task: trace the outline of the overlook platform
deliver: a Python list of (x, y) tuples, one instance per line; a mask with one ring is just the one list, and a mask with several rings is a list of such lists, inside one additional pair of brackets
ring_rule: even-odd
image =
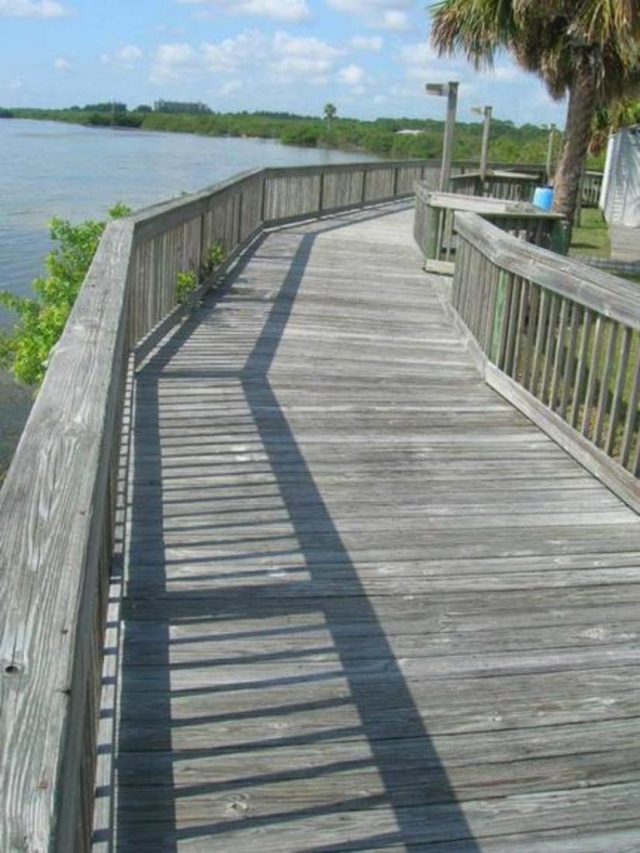
[(123, 577), (113, 579), (108, 628), (94, 850), (103, 853), (332, 853), (369, 850), (457, 853), (629, 853), (640, 849), (640, 525), (638, 516), (482, 381), (453, 327), (435, 278), (425, 274), (411, 236), (412, 210), (404, 203), (271, 231), (228, 275), (225, 286), (149, 354), (134, 378)]

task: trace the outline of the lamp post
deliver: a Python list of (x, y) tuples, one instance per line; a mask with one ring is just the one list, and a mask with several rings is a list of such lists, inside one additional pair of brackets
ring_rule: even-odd
[(472, 112), (483, 115), (484, 119), (480, 165), (480, 170), (481, 180), (483, 183), (486, 177), (490, 128), (492, 116), (492, 106), (486, 105), (483, 107), (476, 107), (472, 108)]
[(448, 189), (451, 167), (453, 143), (453, 137), (455, 122), (457, 103), (458, 81), (450, 81), (442, 85), (438, 83), (428, 84), (425, 87), (427, 94), (442, 97), (446, 96), (448, 98), (447, 107), (447, 112), (443, 145), (442, 163), (440, 179), (440, 191), (447, 191)]

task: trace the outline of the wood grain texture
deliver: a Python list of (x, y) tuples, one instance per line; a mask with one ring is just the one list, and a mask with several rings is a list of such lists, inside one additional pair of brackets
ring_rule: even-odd
[[(3, 533), (0, 548), (0, 588), (2, 592), (2, 650), (0, 755), (2, 762), (3, 817), (0, 823), (0, 848), (4, 851), (54, 851), (81, 853), (89, 844), (93, 806), (93, 782), (102, 646), (120, 477), (120, 436), (131, 347), (146, 337), (150, 346), (183, 311), (176, 311), (176, 278), (181, 271), (199, 274), (210, 246), (222, 240), (230, 264), (265, 226), (267, 177), (275, 189), (274, 220), (319, 216), (317, 182), (326, 173), (360, 189), (354, 197), (348, 193), (339, 202), (354, 208), (377, 203), (391, 195), (408, 195), (419, 163), (405, 161), (316, 168), (312, 170), (257, 170), (190, 196), (149, 208), (107, 228), (64, 335), (52, 354), (47, 376), (0, 496), (0, 517)], [(431, 167), (419, 162), (421, 176)]]
[[(636, 361), (640, 353), (640, 297), (632, 284), (599, 272), (595, 275), (584, 265), (511, 238), (473, 213), (456, 214), (462, 248), (452, 293), (453, 304), (467, 328), (480, 368), (493, 388), (505, 389), (509, 398), (593, 472), (638, 510), (640, 503), (638, 464), (640, 457), (640, 422)], [(497, 289), (485, 266), (489, 261), (501, 270), (502, 279)], [(529, 381), (529, 362), (533, 362), (533, 381)], [(495, 329), (491, 340), (486, 334), (487, 326)], [(499, 334), (500, 346), (494, 345)]]
[[(103, 733), (102, 749), (115, 755), (113, 826), (101, 825), (95, 851), (315, 851), (409, 850), (448, 853), (630, 853), (638, 848), (640, 638), (636, 627), (640, 592), (640, 527), (639, 518), (482, 380), (455, 325), (442, 280), (424, 273), (411, 239), (411, 211), (391, 208), (336, 217), (271, 233), (235, 268), (222, 295), (208, 300), (145, 359), (136, 373), (126, 511), (127, 559), (119, 628), (116, 719)], [(523, 299), (507, 306), (516, 327), (527, 324)], [(487, 341), (491, 332), (477, 314), (478, 329)], [(375, 172), (369, 170), (364, 191), (372, 192)], [(484, 298), (501, 285), (496, 275)], [(322, 193), (334, 192), (325, 176)]]
[(126, 372), (125, 340), (126, 336), (125, 293), (132, 238), (132, 224), (125, 222), (110, 224), (51, 362), (0, 497), (1, 538), (0, 553), (1, 658), (0, 787), (3, 791), (0, 847), (4, 852), (85, 850), (82, 840), (91, 821), (96, 691), (99, 683), (104, 587), (110, 567), (112, 454), (118, 449), (120, 387)]

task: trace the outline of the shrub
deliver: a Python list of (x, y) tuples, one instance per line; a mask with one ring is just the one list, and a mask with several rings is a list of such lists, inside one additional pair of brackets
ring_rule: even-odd
[[(10, 370), (18, 381), (31, 386), (38, 386), (44, 377), (49, 353), (59, 339), (90, 265), (105, 227), (105, 222), (89, 220), (73, 226), (68, 220), (53, 218), (50, 224), (50, 237), (59, 243), (58, 247), (50, 252), (45, 261), (46, 275), (38, 278), (32, 284), (35, 297), (21, 297), (7, 291), (0, 291), (0, 304), (16, 312), (18, 320), (12, 334), (0, 336), (0, 364)], [(129, 213), (129, 208), (120, 203), (109, 211), (111, 218), (119, 218)]]

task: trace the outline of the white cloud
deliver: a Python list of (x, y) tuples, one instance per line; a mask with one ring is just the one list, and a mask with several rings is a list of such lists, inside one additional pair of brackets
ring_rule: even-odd
[(3, 88), (11, 92), (18, 91), (22, 89), (23, 85), (22, 81), (20, 77), (12, 77), (9, 81)]
[(294, 23), (306, 20), (312, 16), (307, 0), (177, 0), (183, 4), (198, 5), (211, 7), (226, 14), (260, 16)]
[(354, 36), (350, 43), (353, 48), (360, 50), (367, 50), (377, 52), (381, 50), (382, 46), (382, 38), (378, 36)]
[(65, 71), (71, 69), (71, 63), (67, 60), (63, 58), (56, 58), (53, 63), (54, 69), (58, 71)]
[(356, 87), (360, 86), (365, 81), (366, 74), (363, 68), (355, 64), (350, 65), (342, 68), (338, 71), (338, 80), (342, 83), (349, 86)]
[(198, 66), (197, 54), (193, 47), (186, 43), (160, 44), (156, 50), (150, 79), (155, 82), (161, 82), (167, 80), (181, 79), (195, 72)]
[(274, 59), (271, 66), (273, 71), (279, 76), (296, 75), (310, 75), (316, 78), (320, 75), (324, 75), (331, 70), (334, 64), (343, 51), (315, 37), (294, 37), (282, 32), (277, 32), (274, 37), (272, 45)]
[(196, 46), (186, 43), (164, 44), (157, 47), (151, 73), (152, 82), (176, 81), (213, 78), (215, 94), (227, 94), (242, 88), (252, 95), (269, 87), (275, 91), (282, 88), (327, 85), (335, 73), (340, 60), (347, 51), (316, 37), (304, 36), (298, 37), (279, 30), (269, 37), (258, 29), (241, 31), (237, 36), (217, 42), (206, 42)]
[(268, 51), (268, 43), (266, 38), (259, 30), (251, 30), (240, 33), (236, 38), (230, 38), (218, 43), (206, 43), (201, 46), (201, 51), (207, 70), (223, 73), (235, 71), (242, 67), (265, 59)]
[(382, 29), (400, 31), (408, 28), (408, 12), (416, 8), (414, 0), (326, 0), (327, 4), (336, 10), (362, 18), (371, 27)]
[(239, 80), (232, 80), (227, 82), (222, 86), (220, 87), (219, 92), (220, 95), (225, 96), (232, 94), (242, 89), (242, 82)]
[(407, 29), (409, 25), (408, 17), (405, 12), (398, 10), (388, 10), (383, 13), (382, 26), (386, 29), (396, 31), (402, 31)]
[(127, 44), (121, 46), (114, 54), (101, 54), (101, 61), (105, 64), (118, 66), (122, 68), (133, 68), (138, 61), (144, 56), (143, 51), (136, 45)]
[(493, 69), (487, 70), (486, 74), (496, 80), (502, 82), (510, 82), (519, 81), (524, 77), (523, 72), (514, 65), (496, 65)]
[(0, 0), (0, 17), (31, 18), (51, 19), (64, 17), (69, 14), (68, 10), (57, 0)]

